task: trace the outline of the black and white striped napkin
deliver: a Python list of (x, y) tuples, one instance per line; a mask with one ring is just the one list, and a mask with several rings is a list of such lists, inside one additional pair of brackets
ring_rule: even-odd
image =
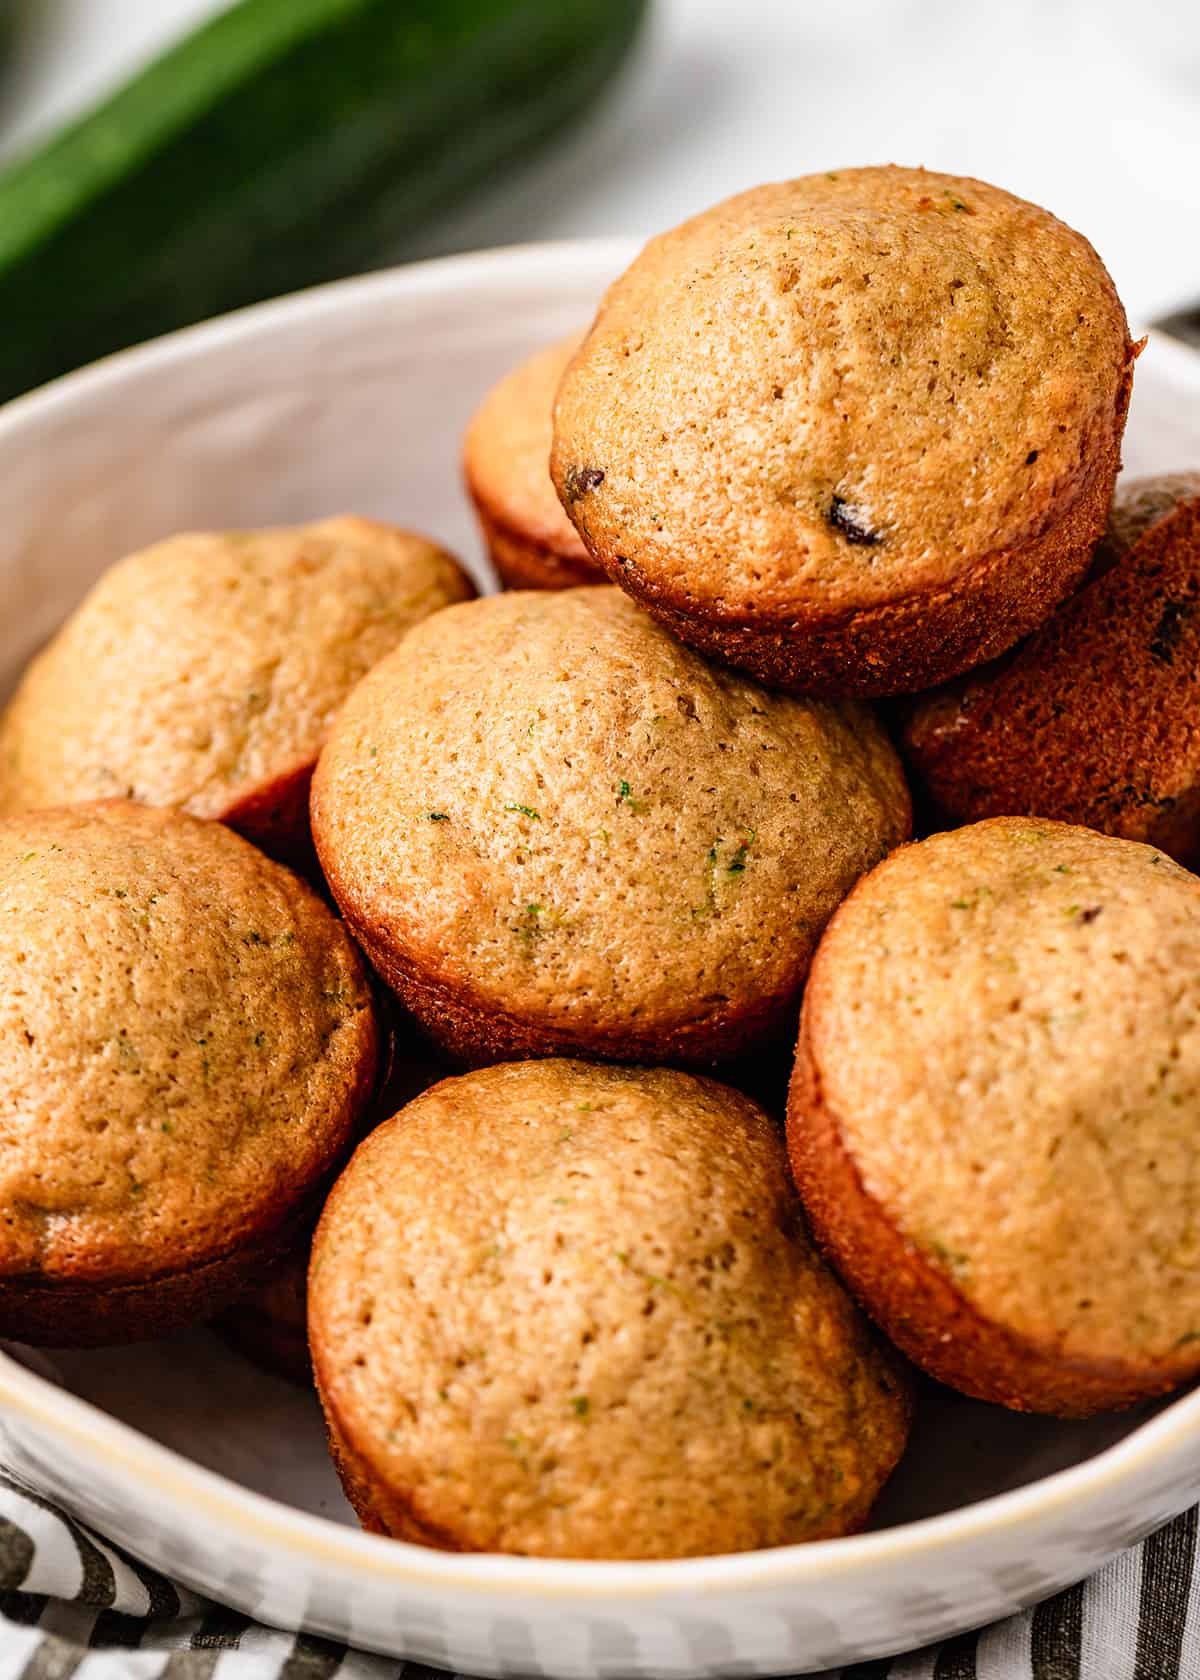
[[(62, 1510), (10, 1477), (0, 1474), (0, 1680), (374, 1680), (444, 1680), (440, 1673), (419, 1664), (367, 1655), (314, 1635), (282, 1633), (194, 1595), (83, 1528)], [(1200, 1680), (1200, 1585), (1197, 1581), (1197, 1508), (1191, 1509), (1089, 1580), (1027, 1613), (914, 1654), (844, 1669), (839, 1680)]]

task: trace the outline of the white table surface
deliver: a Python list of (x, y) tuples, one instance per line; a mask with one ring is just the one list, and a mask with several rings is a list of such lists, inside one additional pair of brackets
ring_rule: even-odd
[[(605, 233), (647, 233), (756, 180), (863, 162), (921, 163), (983, 176), (1043, 203), (1088, 234), (1104, 256), (1135, 320), (1200, 295), (1200, 7), (1195, 0), (822, 0), (658, 0), (654, 22), (637, 64), (601, 110), (543, 159), (425, 233), (411, 255), (531, 239)], [(215, 0), (22, 0), (31, 22), (0, 90), (0, 153), (13, 149), (98, 94), (121, 73), (218, 5)]]

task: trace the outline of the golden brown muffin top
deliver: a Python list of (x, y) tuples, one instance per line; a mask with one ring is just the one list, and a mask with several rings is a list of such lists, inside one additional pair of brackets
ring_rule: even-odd
[(575, 334), (536, 353), (510, 372), (487, 395), (471, 420), (464, 438), (464, 465), (470, 489), (499, 524), (563, 557), (581, 563), (588, 561), (587, 549), (560, 504), (549, 474), (552, 404), (562, 373), (579, 345), (582, 335)]
[(635, 1558), (744, 1549), (836, 1534), (860, 1521), (903, 1446), (907, 1411), (901, 1376), (810, 1245), (787, 1176), (783, 1146), (774, 1126), (750, 1100), (717, 1083), (669, 1071), (617, 1069), (566, 1060), (507, 1064), (441, 1082), (365, 1141), (333, 1193), (318, 1231), (310, 1275), (310, 1328), (319, 1380), (341, 1431), (387, 1486), (402, 1490), (416, 1516), (466, 1547), (562, 1556)]
[(628, 562), (656, 586), (720, 616), (781, 617), (798, 608), (817, 617), (942, 587), (987, 555), (1037, 537), (1075, 502), (1097, 450), (1110, 446), (1131, 349), (1123, 310), (1102, 263), (1087, 241), (1043, 210), (975, 179), (890, 167), (836, 171), (754, 188), (655, 238), (607, 293), (595, 324), (558, 390), (552, 470), (563, 503), (596, 556)]
[(30, 667), (0, 723), (0, 810), (6, 812), (117, 795), (219, 817), (261, 788), (314, 762), (335, 711), (356, 681), (420, 619), (475, 592), (454, 559), (421, 536), (348, 515), (294, 528), (177, 535), (114, 564)]
[(675, 1024), (720, 1008), (737, 1009), (793, 990), (825, 920), (856, 878), (908, 832), (908, 799), (898, 763), (880, 727), (863, 706), (783, 697), (709, 664), (679, 644), (614, 588), (584, 588), (555, 592), (514, 592), (455, 607), (422, 625), (356, 689), (337, 721), (314, 780), (313, 835), (337, 896), (355, 925), (380, 930), (425, 971), (468, 991), (480, 1005), (564, 1026)]
[(822, 1095), (866, 1189), (900, 1231), (984, 1315), (1065, 1357), (1164, 1360), (1200, 1335), (1200, 1200), (1194, 1125), (1200, 1098), (1200, 881), (1149, 846), (1038, 818), (996, 818), (903, 848), (864, 881), (833, 920), (814, 964), (805, 1008)]
[(331, 912), (298, 878), (222, 826), (117, 800), (20, 816), (0, 821), (0, 1275), (129, 1282), (201, 1264), (270, 1231), (337, 1159), (373, 1076), (376, 1036), (367, 982), (351, 942)]

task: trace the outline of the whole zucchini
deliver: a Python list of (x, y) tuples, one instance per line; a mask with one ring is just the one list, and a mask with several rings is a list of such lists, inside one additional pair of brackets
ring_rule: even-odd
[(241, 0), (162, 56), (102, 104), (0, 176), (0, 400), (109, 351), (221, 311), (369, 266), (388, 255), (416, 223), (453, 201), (554, 130), (589, 100), (624, 56), (648, 0)]

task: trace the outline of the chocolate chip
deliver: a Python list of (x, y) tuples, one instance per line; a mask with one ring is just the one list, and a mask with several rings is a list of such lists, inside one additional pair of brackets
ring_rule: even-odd
[(1195, 609), (1195, 602), (1188, 600), (1178, 600), (1168, 599), (1164, 604), (1149, 646), (1150, 655), (1160, 663), (1173, 664), (1176, 650), (1182, 638), (1186, 622)]
[(826, 517), (830, 524), (844, 536), (850, 544), (865, 546), (873, 546), (883, 542), (882, 534), (870, 528), (860, 510), (835, 493)]
[(1168, 811), (1174, 808), (1177, 801), (1174, 796), (1158, 796), (1151, 789), (1141, 788), (1127, 783), (1117, 788), (1111, 784), (1105, 785), (1100, 791), (1110, 808), (1118, 808), (1123, 804), (1131, 804), (1141, 808), (1149, 808), (1160, 811)]
[(1038, 449), (1033, 449), (1026, 455), (1025, 465), (1032, 465), (1038, 460)]
[(583, 467), (569, 466), (566, 470), (564, 482), (565, 493), (568, 502), (573, 503), (586, 494), (596, 489), (604, 482), (605, 474), (603, 470), (588, 466)]

